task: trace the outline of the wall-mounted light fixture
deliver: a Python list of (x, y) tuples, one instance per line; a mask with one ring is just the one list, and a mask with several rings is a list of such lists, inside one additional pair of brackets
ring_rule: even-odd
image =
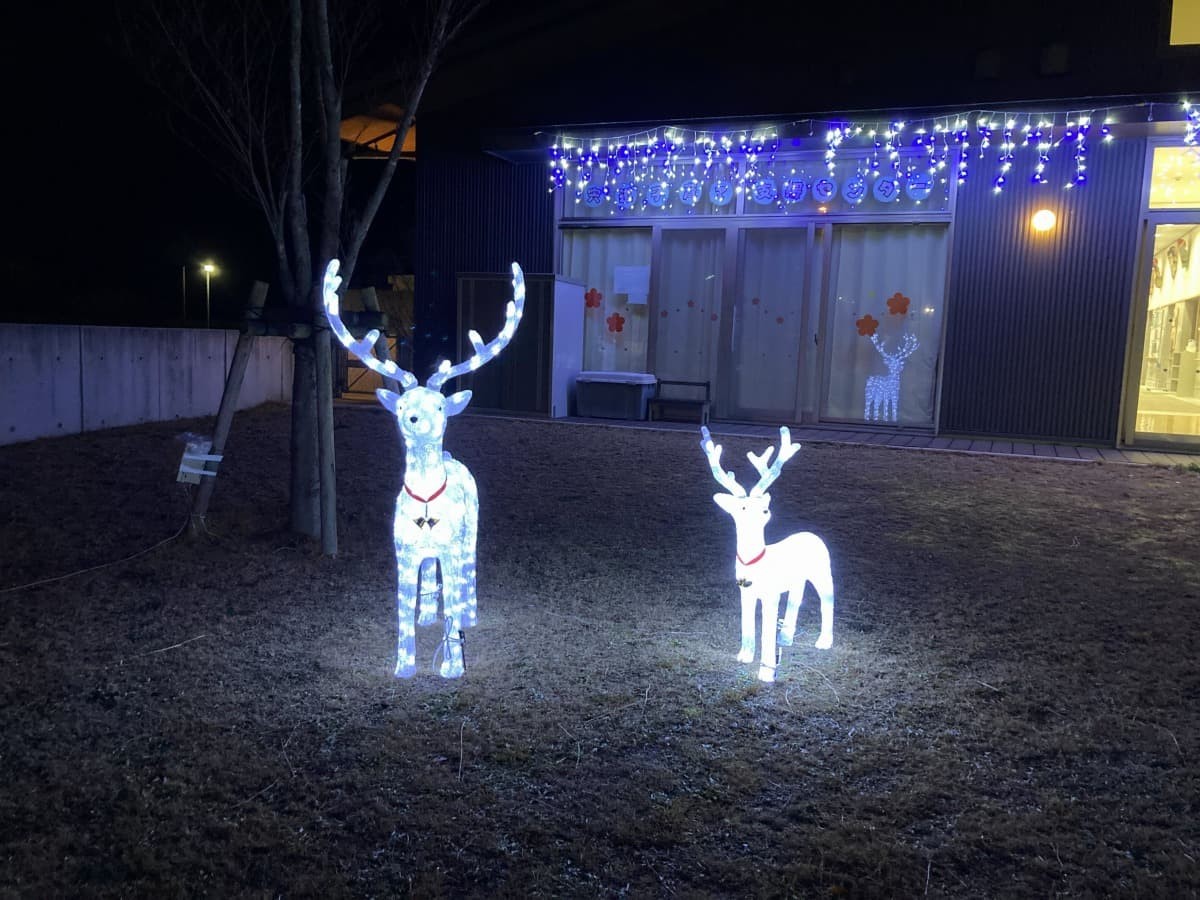
[(1047, 232), (1054, 228), (1056, 223), (1056, 217), (1055, 213), (1048, 209), (1040, 209), (1031, 217), (1030, 224), (1034, 231), (1041, 232)]

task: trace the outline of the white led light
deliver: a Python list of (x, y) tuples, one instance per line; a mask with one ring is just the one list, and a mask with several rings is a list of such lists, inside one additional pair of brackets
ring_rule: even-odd
[(870, 421), (898, 421), (900, 378), (906, 360), (919, 346), (916, 336), (910, 333), (905, 335), (900, 348), (894, 353), (887, 353), (877, 335), (871, 334), (871, 342), (883, 359), (889, 374), (868, 376), (865, 387), (864, 418)]
[[(777, 644), (788, 647), (793, 643), (799, 607), (807, 584), (812, 584), (820, 598), (821, 629), (815, 645), (819, 650), (832, 648), (834, 595), (829, 552), (823, 541), (811, 532), (799, 532), (771, 545), (765, 544), (765, 527), (770, 518), (768, 487), (778, 478), (783, 466), (801, 447), (791, 443), (789, 429), (782, 425), (780, 451), (773, 464), (769, 462), (775, 447), (770, 446), (760, 454), (747, 454), (761, 478), (748, 495), (731, 472), (720, 467), (721, 445), (714, 445), (708, 427), (701, 427), (701, 445), (716, 481), (729, 492), (714, 494), (714, 501), (733, 518), (736, 530), (735, 577), (741, 595), (741, 647), (736, 659), (743, 664), (753, 662), (756, 646), (755, 612), (761, 603), (762, 637), (758, 680), (769, 682), (776, 680)], [(779, 608), (784, 592), (789, 596), (784, 619), (779, 621)]]
[(448, 380), (474, 370), (496, 356), (509, 343), (523, 314), (525, 287), (522, 269), (513, 262), (513, 300), (507, 303), (505, 324), (499, 335), (485, 346), (477, 331), (467, 334), (476, 353), (456, 366), (444, 360), (423, 387), (414, 375), (374, 356), (375, 331), (357, 341), (345, 327), (338, 312), (339, 260), (329, 262), (322, 287), (326, 317), (337, 338), (373, 372), (397, 379), (404, 390), (399, 394), (383, 388), (376, 391), (379, 401), (394, 414), (405, 446), (405, 471), (394, 511), (393, 532), (397, 565), (399, 637), (395, 676), (412, 677), (416, 668), (414, 619), (422, 626), (439, 621), (438, 596), (444, 633), (439, 673), (448, 679), (463, 675), (462, 629), (477, 624), (476, 561), (478, 498), (475, 482), (469, 470), (442, 450), (447, 419), (464, 411), (472, 397), (469, 389), (445, 397), (441, 388)]

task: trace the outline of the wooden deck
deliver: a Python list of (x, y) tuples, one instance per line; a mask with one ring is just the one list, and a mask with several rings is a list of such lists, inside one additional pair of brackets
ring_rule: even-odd
[[(815, 426), (790, 426), (792, 439), (797, 442), (846, 444), (969, 454), (1024, 457), (1071, 462), (1095, 462), (1166, 466), (1200, 466), (1200, 452), (1165, 451), (1122, 449), (1097, 445), (1061, 444), (1004, 439), (971, 438), (952, 436), (936, 436), (919, 430), (887, 428), (858, 428), (844, 423)], [(544, 422), (661, 431), (699, 432), (699, 424), (694, 422), (648, 421), (579, 417), (549, 418), (543, 416), (497, 411), (468, 409), (466, 415), (514, 419), (530, 419)], [(709, 426), (713, 436), (733, 436), (776, 439), (779, 425), (713, 422)], [(347, 400), (336, 400), (335, 405), (368, 409), (380, 409), (376, 404)]]
[[(934, 436), (926, 432), (898, 429), (857, 429), (847, 425), (823, 425), (819, 426), (790, 426), (792, 439), (798, 442), (851, 444), (972, 454), (1028, 457), (1075, 462), (1107, 462), (1137, 465), (1200, 465), (1200, 453), (1191, 453), (1121, 449), (1094, 445), (1056, 444), (1015, 440)], [(633, 421), (576, 417), (550, 420), (599, 426), (661, 430), (699, 431), (695, 423)], [(773, 438), (778, 435), (778, 426), (716, 422), (709, 425), (713, 436), (735, 436)]]

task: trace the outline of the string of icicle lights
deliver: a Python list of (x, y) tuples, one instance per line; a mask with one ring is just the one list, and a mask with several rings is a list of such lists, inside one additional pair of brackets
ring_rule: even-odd
[[(979, 168), (988, 173), (995, 193), (1001, 193), (1010, 181), (1018, 153), (1031, 157), (1030, 180), (1046, 184), (1052, 155), (1065, 151), (1073, 157), (1073, 171), (1063, 187), (1075, 188), (1088, 182), (1088, 155), (1093, 143), (1113, 141), (1112, 126), (1120, 113), (1148, 108), (1152, 119), (1155, 103), (1088, 111), (1041, 113), (976, 111), (916, 120), (868, 123), (845, 120), (806, 120), (745, 130), (713, 131), (666, 126), (619, 136), (581, 138), (562, 135), (549, 151), (550, 190), (574, 190), (575, 202), (626, 210), (664, 206), (675, 201), (692, 208), (706, 197), (715, 207), (727, 204), (735, 193), (751, 192), (757, 202), (783, 206), (816, 195), (814, 186), (837, 175), (840, 167), (857, 185), (882, 176), (917, 200), (928, 195), (934, 182), (944, 183), (951, 174), (961, 183)], [(793, 168), (794, 159), (779, 154), (810, 147), (812, 139), (823, 140), (826, 179)], [(1195, 147), (1200, 139), (1200, 107), (1183, 100), (1184, 144)]]

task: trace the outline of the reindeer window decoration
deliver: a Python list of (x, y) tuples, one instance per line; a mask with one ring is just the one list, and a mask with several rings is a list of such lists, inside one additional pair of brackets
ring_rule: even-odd
[(442, 386), (452, 378), (474, 371), (496, 357), (512, 339), (524, 311), (525, 286), (522, 268), (513, 262), (513, 299), (507, 303), (505, 324), (495, 339), (485, 344), (474, 329), (468, 333), (475, 353), (455, 366), (445, 359), (423, 387), (412, 373), (400, 369), (393, 360), (379, 360), (372, 351), (380, 334), (375, 330), (356, 340), (342, 323), (339, 311), (339, 260), (329, 262), (322, 285), (326, 315), (332, 330), (344, 346), (374, 372), (399, 382), (403, 393), (377, 389), (378, 400), (395, 415), (405, 450), (405, 469), (395, 508), (393, 529), (397, 566), (399, 636), (395, 676), (412, 677), (416, 668), (414, 623), (427, 626), (438, 621), (437, 568), (441, 575), (441, 619), (444, 629), (440, 676), (453, 679), (463, 675), (462, 629), (477, 623), (476, 544), (478, 513), (477, 487), (469, 470), (442, 448), (448, 418), (464, 411), (472, 396), (468, 389), (445, 397)]
[[(761, 603), (762, 636), (759, 681), (774, 682), (777, 663), (777, 644), (788, 647), (793, 643), (798, 613), (807, 584), (812, 584), (820, 599), (821, 628), (815, 645), (819, 650), (832, 648), (834, 595), (829, 552), (824, 542), (812, 532), (798, 532), (774, 544), (765, 544), (765, 527), (770, 518), (770, 494), (765, 491), (778, 478), (783, 466), (801, 447), (791, 443), (789, 428), (782, 425), (780, 451), (774, 462), (769, 462), (775, 447), (769, 446), (760, 454), (746, 454), (761, 477), (748, 494), (732, 473), (721, 468), (721, 446), (713, 443), (708, 427), (701, 427), (701, 445), (716, 481), (729, 492), (714, 494), (713, 500), (733, 518), (736, 531), (735, 575), (741, 599), (741, 647), (736, 659), (741, 663), (752, 663), (755, 654), (756, 610)], [(789, 594), (784, 620), (777, 619), (783, 593)]]
[(870, 334), (871, 342), (883, 359), (888, 371), (887, 375), (872, 375), (867, 377), (865, 389), (864, 418), (870, 421), (897, 421), (899, 412), (900, 377), (907, 359), (915, 352), (919, 345), (917, 337), (910, 333), (906, 333), (899, 348), (893, 354), (887, 351), (877, 334)]
[[(888, 371), (888, 375), (872, 375), (867, 377), (864, 392), (864, 420), (898, 422), (900, 405), (900, 377), (907, 360), (920, 346), (917, 337), (911, 333), (905, 333), (898, 348), (893, 352), (888, 352), (876, 331), (881, 322), (867, 314), (855, 321), (860, 336), (869, 336), (872, 344), (884, 361)], [(886, 300), (889, 319), (893, 316), (903, 317), (908, 314), (910, 298), (898, 291)]]

